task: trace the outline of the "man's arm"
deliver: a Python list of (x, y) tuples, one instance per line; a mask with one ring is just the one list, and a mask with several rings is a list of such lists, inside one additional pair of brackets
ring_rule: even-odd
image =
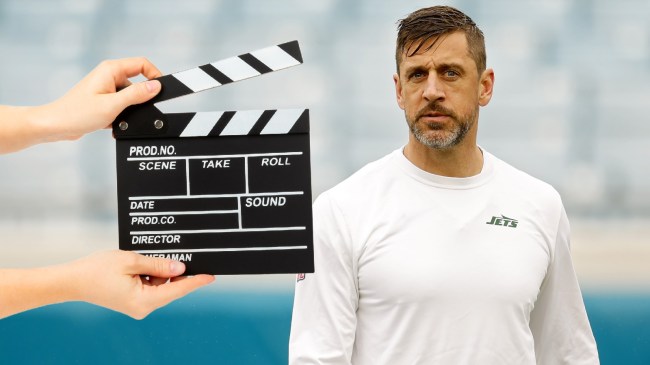
[[(97, 253), (76, 261), (61, 265), (30, 269), (0, 269), (0, 319), (20, 312), (50, 304), (72, 301), (84, 301), (105, 307), (125, 314), (137, 319), (142, 319), (154, 310), (167, 304), (214, 280), (212, 275), (201, 275), (179, 278), (186, 268), (183, 263), (161, 258), (148, 257), (131, 252), (115, 250)], [(148, 279), (140, 275), (149, 275)]]
[(355, 337), (358, 300), (356, 259), (352, 249), (349, 234), (341, 213), (332, 205), (325, 192), (314, 204), (314, 239), (315, 273), (305, 275), (304, 280), (299, 280), (296, 284), (289, 350), (289, 363), (293, 365), (320, 364), (350, 364)]
[(553, 257), (530, 318), (530, 325), (535, 341), (535, 351), (538, 364), (594, 365), (599, 363), (597, 348), (587, 316), (579, 286), (570, 255), (569, 223), (563, 207), (560, 216)]

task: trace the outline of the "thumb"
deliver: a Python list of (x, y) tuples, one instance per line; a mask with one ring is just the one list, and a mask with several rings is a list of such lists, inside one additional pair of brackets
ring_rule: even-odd
[(185, 270), (185, 265), (181, 262), (163, 258), (158, 258), (141, 255), (137, 255), (139, 256), (132, 269), (134, 275), (147, 275), (162, 278), (172, 278), (181, 275)]
[(123, 89), (116, 93), (122, 110), (129, 106), (143, 103), (149, 100), (159, 93), (162, 87), (160, 81), (154, 80), (150, 80), (142, 82), (135, 83)]

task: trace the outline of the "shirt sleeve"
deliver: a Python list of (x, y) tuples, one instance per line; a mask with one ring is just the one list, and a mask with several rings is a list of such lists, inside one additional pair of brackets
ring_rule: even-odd
[(295, 365), (318, 364), (350, 364), (356, 331), (356, 313), (358, 301), (356, 266), (350, 238), (345, 222), (340, 212), (327, 197), (326, 192), (316, 200), (313, 207), (314, 221), (314, 240), (315, 274), (307, 274), (296, 282), (289, 348), (289, 364)]
[(570, 231), (568, 219), (562, 206), (554, 250), (548, 270), (530, 318), (530, 326), (534, 339), (537, 364), (554, 364), (588, 365), (599, 364), (598, 352), (586, 312), (581, 293), (571, 259), (570, 252)]

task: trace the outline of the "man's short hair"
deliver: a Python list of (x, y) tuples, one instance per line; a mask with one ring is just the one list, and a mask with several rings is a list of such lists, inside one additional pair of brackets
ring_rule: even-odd
[(458, 31), (463, 31), (467, 39), (469, 56), (475, 61), (479, 75), (486, 69), (486, 56), (484, 36), (482, 32), (471, 18), (462, 12), (452, 7), (446, 6), (434, 6), (420, 9), (410, 14), (405, 18), (398, 21), (398, 33), (395, 53), (398, 74), (403, 53), (410, 57), (421, 51), (427, 51), (437, 42), (432, 42), (427, 49), (421, 50), (423, 44), (430, 40), (434, 40), (443, 35)]

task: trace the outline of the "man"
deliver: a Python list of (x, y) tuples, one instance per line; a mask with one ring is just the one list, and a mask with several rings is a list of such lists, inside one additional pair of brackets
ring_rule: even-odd
[(598, 364), (598, 354), (570, 257), (568, 221), (559, 196), (552, 187), (517, 170), (477, 146), (479, 106), (487, 106), (493, 94), (494, 70), (487, 69), (483, 33), (469, 17), (452, 7), (438, 6), (419, 10), (399, 22), (396, 52), (397, 72), (394, 77), (398, 105), (403, 109), (410, 131), (407, 145), (368, 165), (337, 186), (321, 195), (314, 204), (314, 223), (316, 272), (297, 281), (290, 344), (290, 364), (353, 364), (357, 365), (456, 364)]
[[(199, 275), (192, 277), (181, 277), (185, 269), (184, 263), (162, 258), (147, 257), (133, 252), (114, 250), (96, 253), (69, 263), (40, 268), (26, 269), (0, 269), (0, 319), (18, 313), (45, 305), (69, 301), (85, 301), (123, 313), (137, 319), (141, 319), (160, 307), (214, 281), (214, 277), (210, 275)], [(150, 62), (142, 57), (104, 61), (60, 99), (47, 105), (28, 107), (0, 106), (0, 154), (18, 151), (39, 143), (77, 139), (86, 134), (109, 126), (121, 111), (130, 105), (147, 102), (161, 91), (160, 81), (148, 81), (131, 85), (130, 78), (141, 74), (149, 79), (161, 76), (160, 71)]]

